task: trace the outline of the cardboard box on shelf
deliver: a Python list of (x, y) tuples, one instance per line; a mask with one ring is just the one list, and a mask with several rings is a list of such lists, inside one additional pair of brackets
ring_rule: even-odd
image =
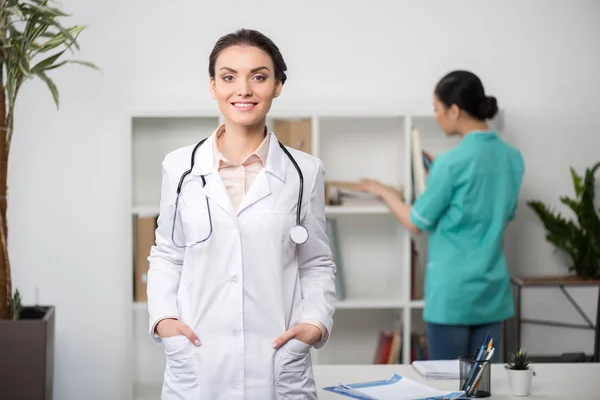
[(289, 120), (281, 119), (275, 119), (273, 122), (273, 129), (275, 134), (281, 143), (292, 148), (311, 154), (312, 148), (311, 123), (310, 119)]
[(148, 257), (152, 246), (155, 242), (155, 232), (157, 225), (157, 217), (152, 217), (134, 216), (134, 245), (135, 249), (134, 256), (134, 302), (147, 302), (146, 288), (147, 274), (149, 267)]

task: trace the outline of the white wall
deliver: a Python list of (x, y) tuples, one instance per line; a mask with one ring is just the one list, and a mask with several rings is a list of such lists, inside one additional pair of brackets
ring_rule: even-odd
[[(527, 164), (521, 202), (537, 197), (558, 206), (558, 195), (572, 193), (568, 165), (581, 169), (599, 160), (600, 136), (597, 131), (600, 59), (600, 2), (594, 1), (368, 1), (352, 7), (348, 1), (256, 2), (144, 1), (109, 2), (64, 0), (65, 8), (75, 15), (73, 22), (92, 24), (81, 37), (82, 51), (77, 57), (94, 61), (103, 68), (103, 74), (73, 66), (52, 73), (61, 90), (61, 111), (56, 112), (47, 89), (37, 82), (28, 82), (19, 99), (9, 178), (10, 247), (14, 281), (28, 303), (33, 302), (35, 285), (39, 287), (41, 303), (57, 305), (56, 399), (128, 399), (131, 393), (127, 358), (130, 323), (130, 233), (128, 137), (123, 128), (123, 115), (128, 107), (143, 106), (158, 108), (212, 104), (207, 91), (207, 57), (218, 36), (240, 27), (258, 28), (273, 39), (282, 50), (289, 67), (289, 80), (276, 108), (371, 108), (379, 106), (430, 110), (432, 89), (441, 75), (451, 69), (466, 68), (475, 71), (506, 111), (507, 139), (521, 148)], [(565, 269), (545, 240), (539, 221), (522, 205), (516, 221), (510, 228), (508, 243), (510, 268), (524, 274), (562, 273)]]

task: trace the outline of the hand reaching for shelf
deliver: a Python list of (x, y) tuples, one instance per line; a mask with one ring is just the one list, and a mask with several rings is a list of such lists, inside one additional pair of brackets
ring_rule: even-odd
[(364, 178), (360, 180), (360, 183), (355, 186), (354, 189), (355, 190), (372, 194), (381, 198), (383, 198), (386, 194), (391, 192), (399, 196), (399, 194), (393, 186), (386, 185), (375, 179)]

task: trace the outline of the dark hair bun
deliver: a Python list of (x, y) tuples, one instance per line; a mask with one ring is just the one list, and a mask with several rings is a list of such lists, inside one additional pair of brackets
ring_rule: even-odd
[(479, 108), (477, 117), (482, 120), (487, 119), (491, 119), (497, 114), (498, 110), (497, 101), (494, 96), (487, 96), (481, 103)]
[(456, 105), (470, 115), (470, 116), (479, 120), (484, 120), (493, 118), (498, 113), (498, 107), (496, 98), (492, 96), (486, 96), (481, 80), (473, 73), (469, 71), (459, 70), (455, 70), (445, 75), (437, 84), (435, 90), (436, 97), (447, 107)]

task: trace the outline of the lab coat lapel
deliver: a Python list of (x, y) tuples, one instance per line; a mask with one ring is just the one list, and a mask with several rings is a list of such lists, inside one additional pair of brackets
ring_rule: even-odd
[(269, 180), (272, 177), (278, 178), (283, 182), (285, 181), (286, 165), (285, 154), (281, 148), (275, 135), (270, 132), (269, 144), (269, 148), (265, 167), (259, 173), (239, 207), (238, 215), (244, 210), (268, 196), (272, 193)]
[(192, 170), (191, 175), (195, 176), (204, 175), (206, 180), (206, 185), (203, 189), (203, 194), (229, 214), (230, 216), (235, 217), (235, 212), (231, 200), (214, 162), (214, 155), (213, 150), (215, 134), (213, 133), (202, 145), (198, 150), (196, 154), (194, 167)]
[(271, 189), (265, 169), (263, 168), (257, 176), (249, 190), (239, 206), (238, 215), (245, 209), (257, 202), (270, 195), (271, 193)]
[(210, 176), (208, 177), (206, 186), (204, 188), (204, 194), (211, 200), (233, 217), (235, 216), (235, 211), (233, 208), (233, 204), (220, 175), (215, 167)]

